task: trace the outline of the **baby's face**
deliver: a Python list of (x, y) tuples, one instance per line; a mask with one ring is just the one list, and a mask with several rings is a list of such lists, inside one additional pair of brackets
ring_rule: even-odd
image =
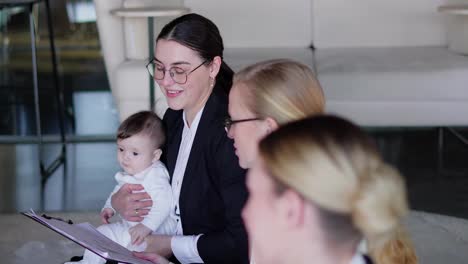
[(152, 163), (154, 155), (155, 148), (154, 143), (147, 135), (137, 134), (122, 140), (118, 139), (117, 142), (118, 148), (117, 155), (119, 163), (123, 170), (128, 174), (133, 175), (138, 173), (149, 167)]

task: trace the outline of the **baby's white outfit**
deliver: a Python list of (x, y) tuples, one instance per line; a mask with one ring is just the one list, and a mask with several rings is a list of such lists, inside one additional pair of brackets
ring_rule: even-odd
[[(148, 214), (141, 223), (152, 230), (157, 234), (170, 235), (175, 234), (176, 228), (176, 224), (175, 220), (169, 217), (171, 208), (173, 208), (172, 190), (169, 182), (170, 180), (168, 172), (165, 166), (162, 162), (158, 161), (148, 168), (141, 172), (132, 176), (120, 171), (114, 176), (118, 183), (108, 198), (104, 207), (113, 209), (111, 203), (111, 197), (116, 192), (126, 183), (136, 184), (140, 184), (144, 187), (144, 191), (150, 195), (153, 202), (153, 206), (150, 210)], [(146, 241), (138, 246), (131, 244), (131, 238), (129, 232), (129, 228), (138, 224), (140, 222), (132, 222), (122, 219), (116, 222), (99, 226), (97, 229), (107, 237), (130, 250), (135, 251), (143, 251), (146, 247)], [(102, 264), (106, 262), (104, 259), (90, 251), (86, 249), (83, 259), (78, 263), (89, 264)]]

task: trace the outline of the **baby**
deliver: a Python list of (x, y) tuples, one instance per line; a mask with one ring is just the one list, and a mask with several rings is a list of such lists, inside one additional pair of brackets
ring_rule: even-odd
[[(146, 249), (145, 237), (153, 232), (168, 235), (174, 234), (176, 230), (176, 222), (168, 216), (172, 207), (172, 190), (169, 181), (169, 175), (167, 169), (159, 159), (162, 153), (161, 147), (166, 139), (162, 122), (153, 112), (143, 111), (132, 115), (122, 122), (117, 133), (117, 142), (118, 148), (117, 159), (124, 172), (118, 172), (115, 176), (117, 184), (107, 200), (105, 205), (100, 214), (102, 222), (106, 224), (99, 226), (98, 230), (109, 238), (132, 251), (142, 251)], [(142, 222), (130, 222), (123, 219), (117, 222), (109, 223), (109, 219), (116, 213), (111, 204), (111, 197), (126, 183), (141, 184), (154, 202), (158, 204), (153, 206)], [(80, 263), (92, 264), (97, 263), (106, 263), (104, 259), (90, 251), (86, 250)]]

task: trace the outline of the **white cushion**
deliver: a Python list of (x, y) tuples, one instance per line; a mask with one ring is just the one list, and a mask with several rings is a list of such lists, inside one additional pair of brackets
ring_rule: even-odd
[(468, 55), (468, 15), (461, 15), (457, 14), (453, 15), (449, 18), (449, 22), (447, 28), (447, 37), (448, 45), (449, 49), (453, 51), (461, 54)]
[(313, 0), (314, 36), (314, 43), (317, 48), (336, 47), (359, 47), (382, 46), (411, 46), (442, 45), (446, 44), (443, 16), (437, 12), (437, 7), (447, 1), (443, 0), (359, 0)]
[(225, 50), (224, 54), (224, 58), (227, 64), (236, 72), (245, 67), (254, 63), (267, 60), (279, 58), (285, 58), (295, 60), (303, 63), (307, 65), (313, 70), (314, 65), (314, 58), (312, 50), (309, 48), (304, 48), (300, 47), (298, 48), (229, 48)]
[(282, 1), (260, 0), (239, 0), (235, 1), (229, 0), (185, 0), (185, 6), (189, 8), (193, 11), (209, 18), (219, 27), (224, 43), (226, 47), (308, 47), (312, 42), (312, 0), (294, 0)]
[(371, 126), (425, 126), (464, 125), (468, 124), (468, 57), (458, 55), (449, 51), (444, 47), (401, 47), (397, 48), (374, 48), (320, 49), (315, 53), (319, 80), (326, 94), (328, 111), (346, 116), (362, 125)]

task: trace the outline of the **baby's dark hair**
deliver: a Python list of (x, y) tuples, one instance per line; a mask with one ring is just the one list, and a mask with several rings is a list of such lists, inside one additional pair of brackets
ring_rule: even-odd
[(154, 143), (156, 148), (161, 148), (165, 141), (165, 131), (163, 123), (159, 117), (153, 112), (149, 111), (141, 111), (132, 115), (123, 121), (119, 127), (117, 133), (117, 139), (120, 140), (125, 139), (140, 133), (149, 136)]

